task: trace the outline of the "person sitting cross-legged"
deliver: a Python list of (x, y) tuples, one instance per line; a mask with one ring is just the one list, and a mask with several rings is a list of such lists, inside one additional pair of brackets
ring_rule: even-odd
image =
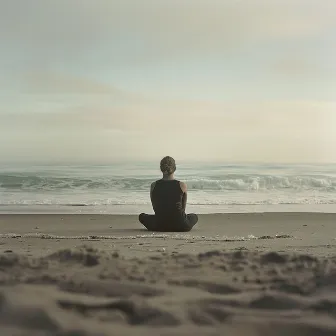
[(176, 168), (175, 160), (169, 156), (165, 156), (160, 163), (160, 168), (163, 175), (162, 179), (157, 180), (151, 184), (150, 195), (152, 205), (155, 214), (153, 215), (142, 213), (139, 216), (139, 220), (149, 231), (172, 232), (189, 232), (198, 221), (198, 216), (195, 214), (186, 214), (185, 212), (187, 201), (187, 185), (183, 182), (179, 181), (174, 178), (174, 175)]

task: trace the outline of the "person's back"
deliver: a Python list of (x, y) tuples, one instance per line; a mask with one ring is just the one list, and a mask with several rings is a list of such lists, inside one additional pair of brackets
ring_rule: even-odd
[(184, 193), (180, 185), (180, 181), (174, 179), (172, 180), (166, 180), (162, 179), (157, 181), (156, 181), (152, 191), (152, 201), (153, 207), (156, 217), (157, 223), (165, 227), (171, 226), (173, 223), (180, 224), (184, 222), (185, 216), (185, 210), (182, 205)]
[(139, 215), (139, 220), (149, 231), (190, 231), (193, 226), (197, 223), (198, 219), (197, 214), (188, 214), (187, 216), (185, 212), (187, 199), (187, 188), (186, 184), (174, 179), (174, 173), (176, 169), (175, 160), (167, 155), (160, 161), (160, 168), (163, 174), (163, 178), (151, 184), (150, 195), (153, 208), (155, 215), (149, 215), (143, 213)]

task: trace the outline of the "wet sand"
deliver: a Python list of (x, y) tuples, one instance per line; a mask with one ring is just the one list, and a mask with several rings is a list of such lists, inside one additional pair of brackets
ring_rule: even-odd
[(335, 253), (336, 241), (336, 214), (310, 213), (251, 213), (249, 214), (221, 214), (199, 215), (199, 221), (194, 230), (188, 233), (152, 233), (143, 228), (136, 216), (118, 215), (0, 215), (0, 252), (10, 249), (17, 253), (23, 253), (27, 255), (39, 256), (54, 252), (60, 249), (78, 246), (87, 243), (96, 248), (109, 251), (117, 250), (125, 257), (138, 257), (151, 255), (160, 252), (175, 253), (198, 253), (213, 249), (235, 250), (241, 248), (263, 251), (271, 250), (278, 251), (310, 253), (321, 256), (327, 256)]
[(336, 335), (336, 214), (310, 213), (253, 213), (247, 214), (221, 214), (201, 215), (199, 223), (191, 233), (152, 233), (143, 229), (135, 216), (97, 215), (0, 215), (0, 335), (146, 335), (219, 335), (227, 332), (232, 335)]

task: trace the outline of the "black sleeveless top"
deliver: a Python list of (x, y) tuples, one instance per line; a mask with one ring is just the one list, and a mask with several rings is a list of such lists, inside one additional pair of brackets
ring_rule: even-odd
[(161, 179), (161, 180), (156, 181), (154, 188), (152, 191), (152, 198), (153, 208), (158, 222), (163, 225), (166, 224), (173, 225), (174, 223), (179, 224), (184, 221), (185, 217), (185, 212), (182, 206), (183, 192), (180, 185), (180, 181), (176, 180), (165, 180)]

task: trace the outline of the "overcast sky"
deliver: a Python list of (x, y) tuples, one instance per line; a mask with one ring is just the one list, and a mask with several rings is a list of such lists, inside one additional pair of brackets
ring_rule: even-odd
[(308, 162), (336, 162), (336, 0), (326, 0), (94, 0), (0, 0), (0, 162), (14, 162), (107, 163), (116, 160), (154, 160), (166, 155), (175, 156), (177, 160), (217, 161)]

